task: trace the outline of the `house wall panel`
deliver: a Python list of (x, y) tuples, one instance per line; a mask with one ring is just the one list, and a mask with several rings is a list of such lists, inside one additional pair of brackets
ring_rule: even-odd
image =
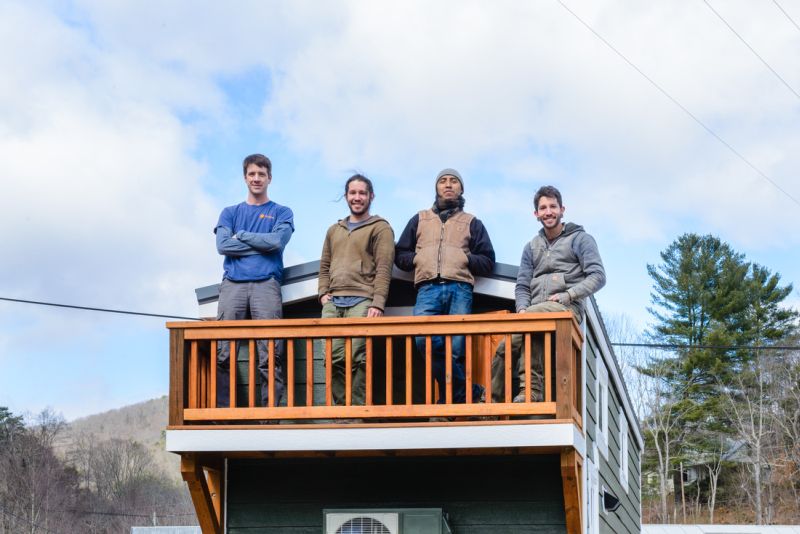
[(451, 525), (457, 533), (490, 532), (532, 532), (553, 534), (565, 532), (564, 510), (559, 457), (551, 455), (533, 456), (514, 456), (292, 459), (228, 460), (228, 532), (236, 533), (260, 531), (305, 532), (310, 528), (320, 533), (323, 525), (322, 510), (326, 508), (363, 508), (430, 507), (443, 508), (449, 515)]

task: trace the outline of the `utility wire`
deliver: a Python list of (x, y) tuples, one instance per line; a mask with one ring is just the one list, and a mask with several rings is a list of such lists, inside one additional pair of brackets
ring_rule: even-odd
[[(68, 510), (58, 510), (61, 511), (66, 511), (72, 513), (90, 515), (110, 516), (121, 517), (144, 518), (151, 518), (153, 514), (141, 514), (118, 512), (108, 512), (84, 510), (70, 509)], [(187, 513), (168, 513), (156, 512), (156, 516), (161, 518), (170, 517), (181, 517), (194, 516), (195, 512)]]
[[(800, 350), (800, 346), (727, 346), (705, 345), (660, 344), (654, 343), (633, 343), (611, 342), (611, 346), (630, 347), (640, 347), (670, 349), (707, 349), (730, 350)], [(66, 308), (101, 312), (164, 318), (175, 318), (201, 321), (203, 319), (173, 315), (159, 314), (139, 312), (124, 310), (116, 310), (46, 302), (0, 297), (0, 300), (13, 302)]]
[(762, 62), (764, 66), (770, 70), (799, 100), (800, 98), (800, 94), (760, 55), (758, 53), (731, 25), (707, 0), (703, 0), (704, 4), (720, 19), (741, 42)]
[(0, 297), (1, 301), (56, 307), (110, 313), (163, 318), (182, 319), (199, 321), (201, 319), (194, 317), (189, 317), (174, 315), (169, 315), (132, 311), (101, 308), (82, 306), (30, 300)]
[(791, 195), (762, 171), (758, 168), (713, 130), (703, 122), (682, 104), (645, 73), (610, 43), (591, 26), (573, 11), (561, 0), (556, 0), (561, 6), (617, 55), (644, 78), (668, 99), (699, 125), (728, 149), (743, 162), (797, 205), (800, 206), (800, 201)]
[(795, 27), (799, 31), (800, 31), (800, 27), (797, 22), (795, 22), (792, 18), (783, 8), (777, 1), (778, 0), (772, 0), (773, 2), (778, 8)]
[(776, 346), (772, 345), (768, 346), (728, 346), (706, 345), (693, 345), (671, 344), (639, 343), (616, 343), (612, 342), (611, 345), (625, 347), (644, 347), (651, 348), (674, 349), (706, 349), (729, 350), (800, 350), (800, 346)]
[(18, 516), (6, 511), (0, 507), (0, 513), (12, 519), (26, 523), (35, 528), (51, 534), (59, 534), (58, 532), (51, 530), (36, 523), (24, 517)]

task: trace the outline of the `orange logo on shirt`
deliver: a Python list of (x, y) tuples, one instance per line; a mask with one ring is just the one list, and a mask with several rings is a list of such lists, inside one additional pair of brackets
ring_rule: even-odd
[(259, 216), (260, 219), (268, 218), (270, 219), (274, 219), (274, 216), (261, 213)]

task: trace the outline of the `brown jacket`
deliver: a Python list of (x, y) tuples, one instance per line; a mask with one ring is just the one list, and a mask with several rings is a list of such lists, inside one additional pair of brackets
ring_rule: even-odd
[(327, 293), (336, 296), (362, 296), (372, 300), (372, 306), (383, 310), (388, 294), (394, 258), (394, 235), (391, 227), (385, 219), (375, 215), (351, 232), (348, 227), (346, 218), (339, 221), (328, 229), (321, 254), (318, 293), (320, 298)]
[(453, 215), (443, 224), (439, 216), (429, 209), (420, 212), (416, 238), (416, 254), (414, 258), (415, 274), (415, 285), (438, 278), (468, 283), (474, 286), (474, 275), (470, 272), (468, 259), (470, 236), (470, 223), (475, 217), (471, 214), (460, 211)]

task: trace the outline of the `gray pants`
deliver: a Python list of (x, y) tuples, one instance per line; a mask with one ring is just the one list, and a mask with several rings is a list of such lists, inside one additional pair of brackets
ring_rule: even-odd
[[(252, 282), (234, 282), (224, 279), (220, 287), (217, 320), (267, 319), (275, 319), (282, 318), (282, 300), (280, 283), (273, 278), (264, 281)], [(227, 407), (230, 403), (230, 353), (228, 341), (220, 340), (218, 344), (217, 363), (217, 407)], [(261, 398), (262, 406), (268, 406), (269, 396), (269, 365), (267, 340), (256, 340), (258, 359), (257, 366), (261, 381)], [(275, 405), (278, 405), (283, 396), (285, 389), (284, 340), (276, 340), (274, 357)]]
[[(531, 334), (531, 380), (529, 398), (535, 401), (543, 401), (544, 338), (543, 334)], [(504, 402), (505, 398), (505, 339), (499, 344), (492, 361), (492, 402)], [(515, 333), (511, 338), (512, 373), (516, 372), (520, 392), (525, 388), (525, 362), (523, 349), (524, 335)], [(566, 306), (557, 302), (547, 301), (526, 307), (526, 313), (535, 312), (554, 312), (571, 311), (579, 321), (581, 316), (580, 309), (576, 306)]]
[[(351, 384), (351, 405), (365, 405), (366, 373), (365, 365), (366, 345), (364, 338), (352, 338), (351, 357), (352, 355), (351, 366), (352, 377)], [(332, 354), (331, 363), (332, 385), (331, 383), (333, 405), (346, 405), (346, 373), (345, 340), (340, 338), (332, 339)], [(330, 302), (323, 305), (321, 318), (349, 317), (365, 317), (369, 308), (372, 304), (372, 300), (368, 299), (350, 307), (339, 307)], [(324, 355), (324, 341), (320, 341), (319, 353)]]

